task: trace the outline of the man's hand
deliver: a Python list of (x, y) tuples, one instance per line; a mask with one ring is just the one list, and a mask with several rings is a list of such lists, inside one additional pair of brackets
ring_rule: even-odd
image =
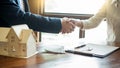
[(62, 27), (61, 31), (63, 34), (66, 33), (72, 33), (70, 32), (74, 31), (75, 25), (69, 18), (65, 17), (61, 19)]
[(79, 19), (75, 19), (71, 18), (70, 21), (71, 22), (75, 24), (73, 25), (77, 25), (76, 26), (81, 28), (82, 29), (83, 28), (83, 24), (81, 20)]

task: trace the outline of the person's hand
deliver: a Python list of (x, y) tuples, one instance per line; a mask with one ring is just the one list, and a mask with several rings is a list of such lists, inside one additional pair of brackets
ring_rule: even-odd
[(73, 22), (72, 21), (71, 22), (69, 18), (65, 17), (61, 19), (62, 27), (61, 31), (63, 34), (66, 33), (72, 33), (70, 32), (74, 31), (75, 26)]
[(76, 19), (72, 18), (68, 20), (73, 23), (75, 24), (73, 25), (76, 25), (78, 27), (83, 28), (83, 24), (81, 20), (80, 19)]

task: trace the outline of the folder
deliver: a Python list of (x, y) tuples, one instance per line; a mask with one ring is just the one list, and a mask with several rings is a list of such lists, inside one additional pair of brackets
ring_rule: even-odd
[(117, 50), (119, 49), (119, 47), (106, 45), (102, 45), (87, 43), (89, 44), (85, 44), (74, 48), (75, 49), (69, 49), (64, 51), (66, 52), (76, 54), (84, 55), (89, 56), (91, 56), (103, 58), (111, 54)]

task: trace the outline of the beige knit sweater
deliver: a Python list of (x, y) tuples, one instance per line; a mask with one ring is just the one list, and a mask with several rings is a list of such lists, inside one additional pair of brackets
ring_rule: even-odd
[(98, 13), (97, 12), (94, 16), (87, 20), (82, 20), (83, 22), (84, 29), (87, 29), (94, 28), (99, 25), (104, 18), (106, 18), (107, 22), (107, 35), (108, 33), (107, 40), (109, 42), (120, 42), (120, 0), (106, 0), (105, 4), (102, 6)]

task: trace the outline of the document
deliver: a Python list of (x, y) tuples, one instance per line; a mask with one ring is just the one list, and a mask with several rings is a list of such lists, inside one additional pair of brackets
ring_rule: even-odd
[(119, 49), (119, 47), (112, 46), (106, 45), (101, 45), (88, 43), (88, 44), (81, 45), (77, 47), (73, 48), (75, 49), (69, 49), (64, 51), (67, 52), (77, 54), (89, 56), (100, 57), (101, 58), (105, 57), (109, 55), (115, 51)]
[(52, 43), (54, 44), (46, 44), (40, 45), (40, 47), (39, 52), (44, 53), (59, 54), (65, 54), (64, 46), (63, 46), (56, 44)]

